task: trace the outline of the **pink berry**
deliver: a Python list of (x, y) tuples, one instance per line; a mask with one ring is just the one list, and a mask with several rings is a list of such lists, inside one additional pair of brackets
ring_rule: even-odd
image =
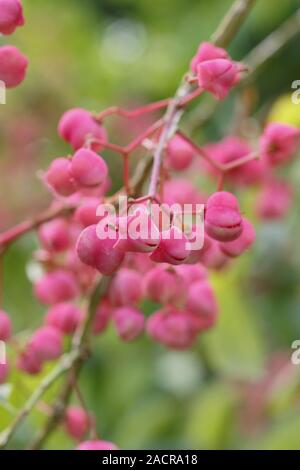
[(261, 152), (263, 157), (272, 165), (283, 164), (289, 161), (296, 151), (299, 144), (300, 130), (294, 126), (273, 122), (266, 127), (260, 141)]
[(97, 138), (101, 141), (107, 141), (107, 135), (105, 129), (93, 119), (92, 114), (82, 108), (75, 108), (66, 112), (62, 117), (59, 123), (58, 130), (60, 137), (70, 143), (75, 150), (77, 150), (85, 145), (87, 139), (96, 139), (91, 145), (92, 150), (97, 151), (101, 151), (102, 145), (97, 142)]
[(90, 418), (84, 409), (76, 406), (69, 406), (66, 411), (64, 421), (64, 427), (66, 431), (69, 435), (75, 439), (80, 440), (86, 435), (89, 429), (90, 425)]
[(98, 198), (91, 197), (89, 198), (88, 198), (76, 209), (75, 214), (75, 220), (79, 223), (84, 227), (88, 227), (88, 226), (97, 224), (99, 222), (100, 218), (100, 217), (95, 214), (97, 214), (97, 210), (100, 204), (100, 202)]
[(201, 62), (197, 65), (198, 86), (213, 94), (217, 99), (221, 100), (226, 97), (233, 86), (237, 84), (240, 79), (240, 68), (238, 64), (229, 59), (218, 59), (214, 59)]
[(34, 349), (28, 345), (27, 346), (25, 350), (24, 350), (18, 358), (17, 365), (18, 368), (26, 373), (31, 375), (35, 375), (40, 373), (42, 369), (42, 361)]
[(118, 222), (119, 238), (115, 245), (115, 247), (124, 252), (135, 252), (148, 253), (154, 251), (158, 246), (160, 239), (160, 234), (158, 229), (147, 209), (145, 206), (140, 205), (134, 209), (133, 213), (131, 213), (126, 217), (119, 217)]
[(2, 364), (0, 362), (0, 385), (4, 384), (7, 380), (7, 378), (9, 374), (9, 368), (8, 363)]
[(97, 275), (96, 271), (92, 267), (85, 264), (81, 262), (75, 249), (68, 252), (66, 259), (67, 264), (75, 276), (78, 284), (82, 293), (88, 292), (91, 286), (95, 280)]
[(101, 198), (107, 194), (111, 188), (112, 184), (111, 178), (108, 175), (105, 181), (99, 186), (95, 186), (89, 187), (85, 186), (80, 188), (80, 193), (83, 197), (92, 198)]
[(142, 332), (144, 328), (145, 321), (144, 316), (140, 311), (132, 307), (121, 307), (113, 311), (113, 318), (116, 329), (119, 336), (122, 340), (127, 341), (132, 341), (138, 337)]
[(107, 327), (109, 323), (111, 316), (111, 311), (112, 309), (110, 304), (108, 300), (107, 299), (103, 299), (97, 309), (94, 320), (93, 325), (93, 333), (96, 335), (102, 333)]
[(291, 205), (293, 197), (293, 191), (290, 185), (283, 181), (274, 180), (265, 184), (262, 189), (259, 195), (256, 206), (256, 211), (259, 217), (266, 220), (270, 220), (280, 218), (286, 215)]
[(248, 220), (244, 219), (243, 222), (243, 229), (241, 234), (236, 240), (229, 242), (220, 243), (220, 247), (225, 254), (227, 256), (231, 257), (235, 257), (239, 256), (252, 246), (255, 240), (255, 231), (253, 226)]
[(71, 173), (71, 163), (69, 159), (62, 157), (54, 159), (44, 177), (47, 184), (58, 194), (62, 196), (67, 197), (73, 194), (77, 191), (78, 187)]
[(187, 234), (188, 239), (191, 245), (191, 251), (188, 257), (185, 262), (186, 264), (193, 265), (199, 262), (201, 258), (203, 251), (205, 237), (205, 233), (204, 228), (202, 220), (198, 226), (197, 224), (192, 226)]
[(127, 266), (140, 272), (142, 275), (146, 273), (155, 266), (155, 264), (147, 255), (146, 257), (144, 253), (127, 253), (126, 258), (126, 264)]
[(200, 193), (197, 188), (192, 185), (188, 180), (180, 178), (176, 179), (171, 179), (165, 182), (164, 187), (164, 193), (163, 202), (171, 206), (174, 204), (179, 204), (183, 206), (185, 204), (202, 204), (206, 202), (206, 197)]
[(154, 252), (149, 257), (154, 261), (160, 263), (168, 263), (173, 265), (177, 265), (185, 262), (189, 255), (191, 251), (189, 242), (186, 236), (178, 227), (173, 227), (170, 229), (162, 232), (161, 237), (160, 243)]
[(176, 171), (180, 171), (184, 170), (189, 167), (192, 162), (194, 154), (192, 147), (181, 137), (179, 135), (175, 135), (169, 142), (166, 149), (166, 161), (170, 168)]
[(208, 60), (219, 59), (228, 59), (229, 57), (227, 51), (224, 49), (207, 42), (202, 42), (204, 43), (201, 43), (196, 54), (193, 58), (191, 62), (190, 67), (193, 73), (197, 74), (197, 67), (200, 63)]
[(157, 266), (150, 270), (145, 276), (143, 280), (143, 285), (145, 294), (150, 300), (164, 304), (168, 304), (170, 303), (175, 304), (183, 302), (187, 286), (183, 277), (176, 271), (161, 266)]
[(208, 199), (205, 216), (205, 229), (209, 236), (218, 241), (231, 241), (239, 237), (242, 231), (242, 218), (239, 209), (238, 203), (235, 197), (231, 193), (225, 192), (217, 192)]
[(46, 325), (51, 326), (57, 329), (64, 334), (71, 334), (75, 332), (81, 321), (83, 317), (83, 313), (79, 308), (74, 305), (70, 303), (66, 302), (54, 305), (48, 312), (45, 321)]
[(64, 251), (68, 248), (70, 244), (70, 240), (69, 225), (65, 219), (61, 218), (58, 218), (46, 223), (41, 226), (38, 232), (39, 238), (42, 244), (47, 250), (55, 252), (59, 252)]
[(0, 80), (4, 82), (7, 88), (12, 88), (17, 86), (23, 81), (25, 77), (28, 64), (28, 60), (17, 48), (13, 46), (8, 45), (0, 47)]
[(35, 294), (39, 301), (47, 305), (52, 305), (61, 302), (63, 302), (74, 299), (79, 293), (78, 285), (74, 276), (71, 272), (66, 271), (62, 270), (59, 270), (45, 274), (35, 285), (34, 290)]
[(80, 450), (89, 451), (89, 450), (93, 451), (106, 450), (104, 451), (113, 450), (118, 450), (117, 446), (111, 442), (107, 441), (99, 440), (90, 440), (88, 441), (82, 442), (82, 443), (78, 445), (77, 450)]
[(11, 336), (12, 332), (12, 328), (11, 321), (9, 317), (5, 311), (1, 310), (0, 311), (0, 341), (4, 341), (5, 342), (9, 340)]
[(167, 346), (168, 347), (180, 350), (188, 349), (194, 345), (197, 333), (194, 327), (193, 321), (188, 313), (184, 311), (175, 309), (170, 309), (166, 310), (161, 310), (156, 312), (150, 316), (147, 322), (147, 332), (153, 339)]
[(88, 149), (79, 149), (74, 155), (71, 161), (71, 172), (76, 182), (81, 186), (87, 186), (87, 187), (100, 185), (105, 182), (108, 174), (108, 170), (107, 165), (103, 158), (93, 151)]
[(79, 257), (82, 262), (97, 269), (104, 275), (110, 275), (118, 269), (124, 258), (124, 253), (114, 247), (117, 239), (104, 238), (106, 239), (99, 239), (97, 235), (97, 225), (93, 225), (84, 229), (79, 237), (77, 243), (77, 252)]
[(142, 295), (142, 281), (139, 273), (134, 270), (126, 268), (121, 268), (116, 274), (113, 279), (109, 287), (109, 298), (112, 305), (117, 306), (122, 306), (137, 305), (141, 299)]
[(36, 354), (37, 358), (41, 361), (50, 361), (58, 358), (62, 353), (63, 348), (62, 339), (62, 335), (57, 329), (50, 326), (44, 326), (35, 331), (29, 342), (29, 348)]
[(200, 258), (201, 263), (207, 268), (210, 269), (220, 270), (226, 266), (228, 262), (228, 258), (221, 249), (220, 243), (212, 239), (206, 234), (205, 237), (205, 241), (202, 254)]
[(18, 26), (24, 25), (23, 9), (20, 0), (0, 0), (0, 33), (5, 35), (9, 35), (13, 33)]
[(192, 284), (189, 289), (188, 292), (186, 307), (194, 316), (193, 316), (195, 327), (199, 330), (206, 329), (214, 325), (218, 312), (218, 308), (215, 296), (212, 288), (208, 281), (199, 281)]
[(185, 264), (174, 267), (175, 271), (185, 280), (186, 284), (190, 286), (193, 283), (199, 281), (205, 280), (207, 277), (207, 271), (205, 267), (203, 265), (199, 264), (191, 265), (190, 265)]

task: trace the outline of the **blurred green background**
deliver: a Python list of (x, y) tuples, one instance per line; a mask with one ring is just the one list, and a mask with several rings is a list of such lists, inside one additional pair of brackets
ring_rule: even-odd
[[(144, 337), (132, 345), (119, 342), (112, 330), (94, 340), (94, 354), (82, 373), (80, 383), (90, 409), (96, 414), (99, 434), (124, 449), (177, 448), (217, 449), (231, 448), (300, 449), (300, 368), (290, 364), (291, 343), (300, 337), (300, 307), (299, 300), (300, 252), (298, 248), (299, 220), (299, 194), (295, 194), (295, 208), (286, 220), (257, 226), (258, 238), (255, 248), (241, 259), (227, 272), (211, 275), (221, 308), (219, 326), (203, 336), (197, 347), (187, 352), (171, 352)], [(38, 170), (46, 168), (52, 157), (66, 154), (69, 150), (58, 138), (56, 128), (60, 116), (67, 108), (80, 106), (99, 111), (111, 104), (135, 105), (172, 95), (200, 41), (209, 38), (232, 1), (224, 0), (23, 0), (27, 25), (8, 38), (0, 38), (1, 43), (9, 42), (18, 46), (31, 59), (28, 75), (22, 86), (8, 93), (7, 105), (0, 108), (0, 216), (0, 225), (3, 229), (47, 206), (50, 198), (37, 176)], [(300, 106), (292, 105), (290, 98), (292, 80), (300, 79), (299, 35), (257, 72), (252, 81), (256, 96), (254, 110), (256, 114), (300, 125)], [(27, 236), (10, 249), (5, 259), (4, 274), (4, 306), (12, 315), (15, 328), (22, 335), (39, 324), (43, 310), (31, 294), (30, 274), (34, 268), (30, 260), (37, 243), (34, 236)], [(239, 60), (299, 7), (298, 0), (260, 0), (229, 49), (232, 56)], [(11, 387), (0, 387), (0, 429), (11, 421), (14, 408), (20, 407), (39, 379), (27, 378), (19, 373), (12, 376)], [(234, 92), (218, 109), (210, 123), (194, 131), (195, 139), (202, 142), (222, 137), (235, 124), (227, 116), (233, 116), (237, 97)], [(21, 449), (45, 418), (37, 409), (17, 435), (11, 447)], [(107, 153), (114, 189), (120, 186), (120, 162), (117, 156)], [(48, 442), (48, 448), (71, 448), (75, 445), (59, 430)], [(111, 123), (111, 141), (118, 142), (135, 129), (127, 129)], [(296, 160), (287, 173), (300, 193), (300, 161)], [(242, 195), (242, 206), (251, 218), (253, 190)], [(45, 398), (50, 401), (57, 391), (58, 383)], [(207, 185), (199, 174), (196, 179), (198, 185)], [(11, 406), (4, 405), (7, 396)]]

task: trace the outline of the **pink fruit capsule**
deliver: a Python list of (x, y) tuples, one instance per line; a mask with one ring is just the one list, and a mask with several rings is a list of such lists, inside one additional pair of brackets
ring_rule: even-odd
[(58, 218), (46, 223), (41, 226), (38, 232), (39, 238), (42, 244), (47, 250), (55, 252), (59, 252), (64, 251), (70, 246), (70, 241), (69, 225), (65, 219), (61, 218)]
[(99, 151), (104, 147), (96, 140), (103, 141), (107, 141), (107, 135), (105, 129), (93, 119), (92, 114), (82, 108), (74, 108), (65, 113), (60, 120), (58, 128), (58, 132), (62, 139), (63, 139), (70, 143), (75, 150), (77, 150), (85, 145), (85, 144), (90, 138), (92, 150)]
[(111, 442), (102, 440), (88, 440), (90, 441), (85, 441), (78, 445), (78, 446), (76, 450), (80, 450), (89, 451), (89, 450), (93, 451), (106, 450), (104, 451), (113, 450), (118, 450), (117, 446)]
[(227, 96), (233, 86), (237, 84), (240, 79), (240, 69), (239, 64), (229, 59), (213, 59), (202, 62), (197, 65), (198, 86), (213, 94), (217, 99), (222, 100)]
[(224, 252), (226, 256), (235, 257), (239, 256), (252, 246), (255, 240), (255, 230), (252, 224), (247, 220), (243, 218), (243, 229), (241, 235), (235, 240), (230, 242), (224, 243), (220, 243), (220, 249)]
[(238, 203), (235, 197), (231, 193), (225, 192), (217, 192), (208, 199), (205, 214), (205, 229), (208, 235), (214, 239), (220, 241), (231, 241), (239, 237), (242, 231), (242, 218), (239, 209)]
[(25, 78), (27, 68), (28, 64), (28, 60), (17, 48), (13, 46), (8, 45), (0, 47), (0, 80), (4, 83), (7, 88), (12, 88), (18, 86)]
[(97, 214), (97, 210), (100, 204), (100, 200), (97, 198), (92, 197), (88, 198), (76, 209), (74, 219), (80, 224), (84, 227), (88, 227), (88, 226), (97, 224), (99, 222), (100, 218), (100, 217), (95, 214)]
[(74, 299), (79, 293), (79, 289), (74, 275), (70, 272), (62, 270), (58, 270), (53, 272), (45, 274), (34, 286), (34, 292), (39, 301), (47, 305), (52, 305), (61, 302), (63, 302)]
[(34, 349), (28, 345), (27, 345), (26, 349), (22, 352), (18, 358), (17, 365), (18, 368), (24, 372), (31, 375), (35, 375), (40, 373), (42, 369), (42, 361)]
[(121, 307), (113, 311), (113, 318), (116, 330), (120, 338), (125, 341), (132, 341), (138, 337), (142, 332), (144, 328), (145, 321), (144, 316), (140, 311), (132, 307)]
[(0, 33), (5, 35), (9, 35), (13, 33), (18, 26), (24, 25), (23, 9), (20, 0), (0, 0)]
[(187, 204), (202, 204), (206, 202), (206, 197), (200, 193), (197, 188), (192, 185), (189, 180), (181, 178), (177, 179), (171, 179), (165, 182), (164, 189), (163, 202), (171, 206), (174, 204), (178, 204), (182, 205)]
[(193, 73), (197, 74), (197, 67), (199, 63), (209, 60), (218, 59), (228, 59), (229, 57), (227, 51), (224, 49), (216, 46), (208, 42), (205, 42), (201, 43), (196, 54), (193, 58), (191, 62), (190, 67)]
[(218, 307), (214, 292), (211, 286), (208, 281), (198, 281), (191, 285), (188, 291), (186, 306), (187, 310), (193, 314), (193, 319), (195, 327), (199, 330), (207, 329), (215, 324), (216, 319), (218, 312)]
[(73, 194), (77, 191), (78, 187), (71, 173), (71, 163), (69, 159), (62, 157), (54, 159), (44, 176), (45, 182), (58, 194), (62, 196), (67, 197)]
[(71, 172), (76, 182), (81, 186), (87, 186), (87, 187), (100, 185), (106, 181), (108, 174), (108, 170), (107, 165), (103, 158), (93, 151), (88, 149), (79, 149), (74, 155), (71, 161)]
[(140, 274), (136, 271), (131, 269), (125, 268), (121, 268), (116, 274), (113, 279), (109, 287), (109, 299), (112, 305), (117, 306), (132, 306), (137, 305), (140, 301), (142, 297), (142, 282)]
[(109, 275), (116, 271), (124, 260), (124, 253), (114, 247), (117, 239), (104, 238), (106, 239), (99, 239), (97, 235), (97, 225), (93, 225), (86, 228), (81, 234), (78, 239), (76, 248), (79, 257), (82, 262), (97, 269), (100, 272), (105, 275)]
[(188, 349), (192, 347), (195, 341), (197, 333), (190, 315), (185, 311), (174, 309), (170, 309), (166, 310), (161, 310), (156, 312), (150, 316), (147, 322), (147, 334), (155, 340), (170, 348), (181, 350)]
[(290, 160), (295, 153), (299, 144), (300, 131), (297, 127), (276, 122), (268, 124), (260, 140), (260, 146), (262, 155), (271, 165), (284, 164)]
[(185, 264), (177, 266), (174, 268), (177, 273), (184, 279), (185, 283), (189, 286), (193, 283), (199, 281), (205, 280), (207, 277), (207, 271), (205, 267), (199, 263), (194, 265), (189, 265)]
[(187, 286), (185, 280), (177, 271), (171, 270), (165, 267), (159, 266), (148, 271), (143, 280), (143, 289), (145, 294), (150, 300), (164, 304), (176, 304), (184, 302)]
[(173, 227), (170, 229), (162, 232), (160, 242), (158, 246), (154, 252), (150, 256), (151, 260), (160, 263), (168, 263), (174, 265), (178, 265), (185, 262), (189, 255), (191, 251), (189, 242), (186, 236), (178, 227)]
[(9, 340), (11, 336), (12, 332), (12, 328), (11, 321), (9, 317), (5, 311), (1, 310), (0, 311), (0, 341), (4, 341), (5, 342)]
[(70, 334), (74, 333), (83, 318), (83, 312), (79, 308), (74, 305), (70, 303), (65, 302), (58, 304), (54, 305), (47, 313), (45, 322), (47, 326), (51, 326), (57, 329), (64, 334)]
[(140, 205), (131, 213), (126, 217), (119, 217), (118, 222), (119, 237), (115, 245), (115, 247), (124, 252), (135, 252), (148, 253), (154, 251), (158, 246), (160, 239), (160, 234), (158, 229), (147, 209), (145, 206)]
[(293, 189), (287, 182), (278, 180), (274, 180), (267, 183), (263, 186), (258, 198), (256, 205), (256, 211), (259, 217), (266, 220), (271, 220), (280, 218), (285, 216), (289, 210), (293, 199)]
[(169, 142), (166, 149), (166, 162), (170, 168), (176, 171), (180, 171), (184, 170), (188, 168), (192, 162), (194, 154), (192, 147), (181, 137), (179, 135), (175, 135)]
[(57, 329), (50, 326), (44, 326), (35, 331), (29, 343), (29, 348), (36, 354), (37, 358), (41, 361), (50, 361), (58, 358), (62, 353), (63, 346), (62, 343), (62, 335)]
[(208, 269), (212, 269), (219, 270), (223, 268), (227, 265), (229, 259), (220, 248), (220, 243), (215, 240), (211, 239), (206, 233), (205, 237), (205, 241), (202, 254), (200, 258), (201, 263)]
[(64, 426), (65, 430), (69, 435), (75, 439), (79, 440), (83, 438), (87, 433), (89, 429), (90, 425), (90, 417), (83, 408), (75, 406), (69, 406), (66, 411), (64, 419)]

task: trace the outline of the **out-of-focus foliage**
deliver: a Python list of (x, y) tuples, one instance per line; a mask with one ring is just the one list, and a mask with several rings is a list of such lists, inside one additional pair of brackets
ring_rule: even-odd
[[(214, 274), (213, 281), (221, 307), (220, 322), (213, 331), (204, 335), (201, 343), (193, 351), (182, 353), (167, 351), (146, 338), (130, 345), (119, 342), (112, 330), (94, 341), (94, 354), (82, 374), (80, 383), (90, 409), (96, 414), (100, 434), (117, 443), (122, 448), (300, 448), (300, 367), (290, 365), (291, 343), (300, 336), (299, 280), (300, 276), (300, 251), (298, 247), (299, 219), (299, 194), (295, 195), (295, 210), (286, 221), (260, 227), (255, 249), (235, 264), (227, 274)], [(199, 42), (209, 37), (231, 2), (215, 0), (25, 0), (27, 25), (10, 39), (30, 57), (28, 78), (21, 87), (8, 93), (7, 105), (0, 108), (1, 161), (0, 224), (2, 229), (47, 206), (49, 196), (36, 176), (37, 169), (45, 168), (50, 160), (69, 151), (56, 135), (56, 126), (61, 113), (69, 107), (80, 106), (95, 110), (117, 103), (129, 106), (172, 95)], [(255, 75), (256, 100), (253, 111), (255, 115), (300, 125), (300, 107), (291, 103), (291, 82), (299, 78), (299, 36)], [(36, 266), (28, 261), (36, 242), (34, 236), (28, 236), (9, 250), (5, 261), (4, 304), (13, 317), (15, 329), (25, 335), (24, 329), (38, 325), (43, 310), (31, 294), (30, 276), (34, 275)], [(261, 0), (230, 48), (233, 58), (240, 59), (297, 8), (297, 0)], [(11, 387), (0, 387), (0, 428), (6, 426), (38, 381), (18, 373), (11, 377)], [(220, 106), (210, 125), (194, 132), (196, 140), (217, 139), (235, 124), (227, 116), (232, 115), (238, 94), (234, 93), (226, 104)], [(24, 447), (26, 439), (45, 418), (38, 407), (14, 440), (12, 447)], [(105, 153), (113, 178), (113, 189), (120, 185), (120, 161), (115, 154)], [(75, 445), (59, 430), (48, 443), (48, 448), (71, 448)], [(130, 131), (121, 123), (110, 126), (112, 141), (121, 140)], [(300, 187), (300, 160), (293, 164), (290, 174), (296, 188)], [(249, 213), (253, 192), (245, 195), (243, 206)], [(59, 383), (44, 396), (44, 401), (51, 402)], [(279, 364), (271, 365), (275, 353), (280, 357)], [(198, 174), (196, 183), (206, 186), (206, 182)], [(4, 406), (3, 398), (8, 396), (10, 405)]]

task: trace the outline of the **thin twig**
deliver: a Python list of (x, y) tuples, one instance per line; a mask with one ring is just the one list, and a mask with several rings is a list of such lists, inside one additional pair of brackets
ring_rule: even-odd
[[(87, 318), (83, 325), (82, 329), (70, 352), (64, 355), (50, 373), (43, 379), (38, 387), (29, 398), (23, 407), (8, 428), (0, 434), (0, 448), (6, 447), (12, 437), (28, 415), (31, 413), (35, 406), (48, 389), (63, 375), (70, 370), (70, 377), (77, 377), (82, 365), (88, 357), (88, 343), (90, 331), (101, 295), (106, 291), (110, 278), (103, 278), (93, 292), (89, 305)], [(47, 436), (49, 435), (54, 426), (60, 419), (64, 412), (65, 407), (63, 405), (60, 410), (56, 407), (54, 412), (50, 416), (47, 421)], [(68, 385), (64, 387), (63, 391), (60, 397), (62, 403), (67, 402), (72, 390), (72, 381), (67, 381)], [(43, 438), (43, 440), (46, 436), (46, 432)]]
[[(249, 71), (242, 79), (240, 83), (242, 87), (247, 86), (253, 79), (253, 78), (265, 63), (275, 56), (279, 51), (285, 47), (287, 43), (297, 36), (300, 32), (300, 10), (298, 9), (295, 13), (282, 24), (255, 47), (243, 58), (242, 62), (249, 65)], [(221, 102), (215, 100), (208, 103), (202, 103), (193, 110), (189, 115), (186, 125), (190, 132), (192, 132), (208, 121), (214, 114)]]
[(236, 35), (241, 26), (248, 15), (251, 9), (254, 4), (255, 0), (237, 0), (232, 6), (226, 15), (214, 34), (212, 35), (211, 40), (218, 46), (223, 47), (227, 47), (232, 40)]
[(27, 220), (0, 234), (0, 252), (5, 250), (11, 243), (16, 241), (22, 236), (27, 233), (36, 229), (41, 225), (55, 218), (62, 216), (66, 216), (72, 213), (74, 206), (68, 206), (64, 204), (55, 207), (51, 207), (45, 211), (32, 218)]
[(243, 61), (249, 65), (250, 69), (248, 76), (244, 79), (243, 83), (247, 83), (250, 77), (263, 65), (272, 57), (276, 54), (293, 38), (300, 33), (300, 8), (297, 11), (259, 44), (250, 51)]
[[(183, 113), (183, 110), (179, 103), (186, 101), (185, 99), (193, 90), (192, 86), (186, 81), (185, 76), (175, 94), (174, 99), (170, 100), (166, 113), (163, 119), (165, 124), (157, 145), (154, 155), (154, 161), (149, 188), (149, 197), (155, 197), (157, 190), (162, 162), (164, 149), (168, 142), (176, 131)], [(236, 0), (212, 37), (212, 42), (219, 46), (226, 47), (236, 34), (250, 10), (255, 0)]]

